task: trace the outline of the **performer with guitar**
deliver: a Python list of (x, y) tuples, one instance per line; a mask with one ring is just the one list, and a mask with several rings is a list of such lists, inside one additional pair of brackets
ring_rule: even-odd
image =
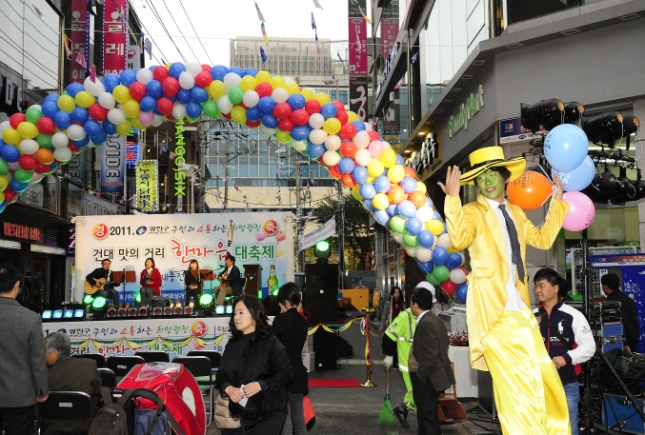
[(114, 307), (118, 309), (120, 306), (119, 293), (113, 286), (118, 283), (113, 282), (112, 272), (110, 270), (111, 261), (107, 258), (102, 260), (102, 267), (96, 269), (86, 276), (86, 280), (83, 286), (86, 294), (100, 296), (107, 298)]
[(236, 297), (240, 296), (242, 292), (241, 279), (241, 274), (239, 268), (235, 264), (235, 256), (230, 255), (225, 259), (226, 268), (218, 277), (221, 283), (218, 294), (217, 293), (216, 305), (223, 305), (226, 296), (232, 294)]

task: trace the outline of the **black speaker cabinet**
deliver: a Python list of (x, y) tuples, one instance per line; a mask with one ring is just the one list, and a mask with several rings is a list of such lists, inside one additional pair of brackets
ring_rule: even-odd
[(307, 296), (316, 297), (326, 297), (336, 299), (338, 291), (338, 265), (334, 264), (309, 264), (305, 266), (306, 284), (306, 292)]
[(313, 335), (314, 342), (315, 362), (315, 370), (336, 370), (337, 366), (336, 364), (337, 358), (337, 334), (328, 332), (320, 328)]
[(323, 323), (336, 322), (338, 318), (338, 303), (336, 298), (322, 297), (307, 297), (307, 306), (310, 313), (309, 322), (314, 325), (322, 322)]

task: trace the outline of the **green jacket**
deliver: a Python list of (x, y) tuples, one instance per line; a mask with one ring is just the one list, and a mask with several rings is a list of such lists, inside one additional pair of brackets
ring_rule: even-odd
[(407, 308), (396, 317), (388, 328), (385, 333), (389, 338), (397, 343), (398, 364), (401, 371), (408, 372), (408, 360), (416, 327), (417, 318), (412, 313), (410, 308)]

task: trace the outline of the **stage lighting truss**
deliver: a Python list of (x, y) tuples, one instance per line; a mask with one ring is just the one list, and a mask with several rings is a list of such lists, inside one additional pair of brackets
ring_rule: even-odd
[(607, 144), (610, 148), (614, 148), (615, 144), (626, 138), (626, 150), (630, 150), (630, 135), (636, 132), (639, 126), (640, 122), (638, 118), (634, 116), (624, 116), (618, 112), (611, 111), (585, 119), (582, 124), (582, 127), (591, 142), (598, 144)]

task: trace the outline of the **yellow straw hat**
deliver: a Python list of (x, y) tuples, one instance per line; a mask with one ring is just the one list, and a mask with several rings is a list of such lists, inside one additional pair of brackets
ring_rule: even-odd
[(472, 152), (469, 156), (471, 169), (460, 176), (460, 184), (464, 184), (473, 183), (476, 177), (490, 168), (499, 167), (506, 167), (510, 173), (509, 183), (520, 177), (526, 168), (526, 160), (522, 157), (513, 158), (509, 160), (505, 160), (502, 146), (491, 146), (482, 148)]

